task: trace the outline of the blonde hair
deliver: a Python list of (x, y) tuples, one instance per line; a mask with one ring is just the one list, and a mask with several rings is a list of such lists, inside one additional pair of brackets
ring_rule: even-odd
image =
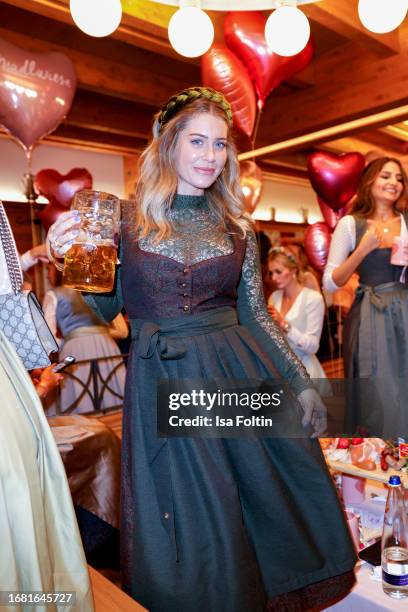
[(304, 275), (299, 261), (292, 252), (288, 251), (284, 247), (276, 246), (270, 249), (268, 253), (268, 264), (276, 260), (280, 261), (282, 265), (290, 270), (295, 271), (296, 279), (299, 283), (303, 284), (304, 279)]
[[(153, 232), (157, 232), (154, 240), (158, 242), (171, 236), (172, 228), (166, 215), (177, 193), (178, 177), (176, 167), (176, 160), (180, 134), (194, 116), (207, 113), (219, 117), (225, 121), (228, 127), (226, 148), (227, 152), (227, 159), (223, 170), (214, 183), (206, 190), (207, 202), (221, 229), (227, 233), (235, 230), (244, 238), (251, 225), (251, 219), (244, 209), (243, 197), (239, 181), (239, 166), (235, 146), (232, 138), (230, 117), (227, 111), (229, 105), (223, 95), (208, 88), (190, 88), (171, 98), (162, 110), (156, 114), (153, 126), (153, 140), (143, 153), (140, 160), (140, 175), (136, 190), (136, 226), (142, 238)], [(167, 109), (171, 103), (171, 112)]]

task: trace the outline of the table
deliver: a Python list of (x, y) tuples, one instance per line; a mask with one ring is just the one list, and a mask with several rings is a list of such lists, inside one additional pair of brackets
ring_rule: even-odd
[(370, 566), (366, 563), (360, 563), (355, 567), (357, 583), (350, 593), (344, 598), (336, 604), (324, 609), (331, 612), (364, 612), (407, 611), (408, 607), (408, 600), (404, 599), (400, 600), (394, 599), (385, 594), (382, 589), (382, 582), (374, 580), (370, 578)]
[(399, 476), (405, 488), (408, 488), (408, 474), (406, 470), (397, 471), (390, 469), (385, 472), (377, 464), (376, 470), (367, 470), (359, 468), (355, 465), (332, 460), (326, 457), (326, 461), (329, 468), (335, 471), (350, 475), (357, 476), (365, 479), (388, 483), (390, 476), (395, 475)]

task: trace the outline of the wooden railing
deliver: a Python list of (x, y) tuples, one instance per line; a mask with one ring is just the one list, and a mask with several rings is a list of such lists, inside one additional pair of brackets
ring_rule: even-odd
[[(94, 359), (78, 361), (64, 370), (64, 377), (69, 378), (76, 382), (81, 389), (78, 395), (70, 405), (66, 406), (62, 406), (60, 389), (57, 394), (56, 407), (56, 415), (65, 415), (72, 414), (80, 405), (82, 400), (86, 398), (91, 400), (93, 408), (92, 410), (82, 414), (89, 414), (100, 413), (104, 414), (121, 409), (123, 405), (124, 396), (111, 387), (110, 384), (115, 374), (120, 367), (126, 366), (128, 355), (116, 355), (112, 356), (104, 357)], [(99, 364), (107, 361), (116, 362), (106, 378), (102, 376)], [(85, 380), (75, 375), (75, 370), (77, 366), (84, 366), (89, 365), (89, 372)], [(104, 398), (106, 393), (113, 395), (117, 401), (112, 405), (108, 406), (104, 405)]]

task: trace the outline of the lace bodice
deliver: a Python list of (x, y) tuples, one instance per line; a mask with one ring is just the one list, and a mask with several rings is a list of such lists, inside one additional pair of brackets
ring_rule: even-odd
[(209, 209), (205, 196), (182, 196), (178, 195), (168, 213), (168, 218), (173, 228), (172, 236), (168, 239), (155, 243), (153, 234), (139, 240), (139, 245), (142, 250), (171, 258), (180, 263), (190, 265), (215, 257), (232, 254), (234, 247), (233, 241), (230, 236), (221, 231), (217, 226), (217, 221)]
[(86, 296), (86, 300), (107, 321), (111, 320), (124, 305), (130, 319), (158, 320), (184, 317), (204, 311), (227, 306), (236, 308), (240, 324), (248, 328), (255, 339), (265, 352), (270, 356), (279, 372), (300, 390), (309, 386), (309, 378), (304, 367), (291, 350), (284, 335), (268, 315), (264, 298), (256, 237), (251, 229), (244, 240), (235, 233), (225, 233), (220, 229), (204, 197), (192, 196), (177, 196), (167, 215), (174, 229), (171, 238), (155, 243), (153, 234), (139, 239), (133, 228), (134, 211), (131, 206), (126, 207), (122, 229), (122, 244), (121, 265), (118, 271), (117, 290), (114, 296)]

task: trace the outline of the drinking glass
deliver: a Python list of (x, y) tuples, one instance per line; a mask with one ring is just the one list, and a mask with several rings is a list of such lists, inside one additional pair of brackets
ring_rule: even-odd
[(100, 293), (112, 291), (114, 283), (120, 225), (120, 201), (118, 197), (102, 191), (84, 190), (76, 193), (70, 208), (79, 212), (79, 224), (74, 228), (79, 230), (70, 249), (65, 255), (64, 264), (57, 262), (53, 256), (53, 261), (57, 268), (63, 272), (62, 285), (82, 291)]

